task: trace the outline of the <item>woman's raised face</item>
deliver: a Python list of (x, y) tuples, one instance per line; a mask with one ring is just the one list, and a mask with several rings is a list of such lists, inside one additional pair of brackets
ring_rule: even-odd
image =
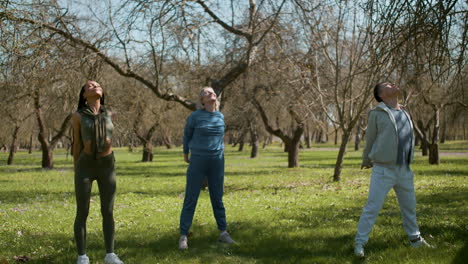
[(217, 97), (216, 94), (212, 88), (204, 88), (202, 92), (202, 103), (204, 104), (216, 101)]
[(96, 97), (101, 98), (103, 94), (103, 90), (99, 83), (98, 83), (95, 81), (87, 81), (86, 85), (85, 86), (85, 91), (83, 95), (85, 99)]

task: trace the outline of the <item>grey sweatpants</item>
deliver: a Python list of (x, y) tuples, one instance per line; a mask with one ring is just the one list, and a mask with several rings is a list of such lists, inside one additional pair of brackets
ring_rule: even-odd
[(397, 166), (399, 165), (385, 167), (374, 164), (372, 171), (371, 179), (367, 203), (363, 209), (362, 214), (359, 220), (355, 242), (363, 245), (367, 243), (371, 230), (384, 203), (386, 197), (390, 189), (393, 188), (396, 194), (400, 208), (403, 222), (403, 227), (410, 240), (418, 238), (420, 234), (416, 219), (416, 203), (414, 187), (414, 175), (411, 169), (407, 165)]

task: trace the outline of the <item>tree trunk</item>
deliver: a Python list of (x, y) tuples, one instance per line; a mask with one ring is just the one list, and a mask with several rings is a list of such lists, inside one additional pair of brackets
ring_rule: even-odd
[(324, 143), (323, 136), (324, 138), (323, 134), (324, 136), (324, 132), (322, 128), (321, 127), (318, 131), (317, 136), (315, 142), (318, 143)]
[(427, 156), (428, 154), (428, 145), (425, 140), (421, 140), (421, 144), (422, 156)]
[(244, 147), (244, 143), (243, 139), (239, 142), (239, 146), (238, 151), (241, 152), (242, 152)]
[(344, 156), (346, 151), (346, 147), (351, 134), (351, 131), (343, 131), (342, 140), (342, 141), (340, 145), (339, 151), (337, 159), (335, 166), (333, 178), (334, 181), (340, 181), (341, 177), (341, 173)]
[(166, 148), (167, 149), (172, 149), (172, 141), (170, 136), (166, 135), (163, 136), (163, 141)]
[(16, 151), (16, 145), (17, 137), (20, 127), (19, 125), (16, 125), (14, 129), (13, 135), (12, 136), (12, 140), (10, 150), (8, 158), (7, 165), (13, 165), (14, 155)]
[(362, 119), (363, 118), (359, 118), (359, 120), (356, 129), (355, 141), (354, 150), (357, 151), (360, 149), (361, 135)]
[(42, 168), (52, 169), (53, 167), (53, 152), (49, 144), (47, 130), (45, 126), (45, 125), (42, 114), (41, 107), (39, 104), (39, 98), (38, 94), (35, 98), (36, 116), (38, 123), (39, 128), (38, 141), (40, 142), (42, 154)]
[(307, 124), (305, 131), (304, 137), (306, 148), (309, 149), (311, 148), (311, 135), (309, 126)]
[(294, 168), (299, 167), (299, 156), (298, 158), (299, 150), (299, 144), (300, 140), (295, 141), (297, 142), (291, 141), (285, 144), (285, 145), (288, 150), (288, 168)]
[(442, 125), (440, 141), (441, 144), (444, 144), (446, 139), (446, 130), (447, 124), (445, 115), (444, 113), (442, 121)]
[(439, 150), (439, 146), (436, 142), (435, 144), (430, 144), (429, 147), (429, 164), (433, 164), (438, 165), (440, 164)]
[(429, 164), (434, 164), (439, 165), (440, 163), (439, 150), (439, 143), (438, 145), (439, 137), (439, 131), (440, 129), (439, 124), (440, 110), (438, 109), (434, 109), (434, 124), (432, 134), (432, 141), (430, 145), (429, 143)]
[[(53, 151), (49, 148), (51, 147), (44, 147), (43, 145), (42, 150), (42, 168), (52, 169), (54, 164), (53, 163)], [(42, 146), (42, 143), (41, 144)]]
[(334, 145), (337, 145), (338, 141), (337, 143), (338, 139), (338, 128), (335, 128), (335, 134), (334, 141)]
[(267, 137), (266, 137), (262, 147), (264, 150), (266, 147), (266, 146), (272, 143), (272, 137), (274, 137), (270, 134), (269, 133)]
[(427, 156), (428, 154), (428, 146), (427, 141), (428, 141), (427, 137), (426, 130), (422, 121), (423, 120), (418, 120), (417, 123), (419, 128), (420, 128), (422, 135), (420, 139), (421, 143), (422, 156)]
[(255, 123), (251, 123), (250, 128), (251, 128), (250, 130), (251, 146), (252, 146), (250, 158), (256, 158), (258, 155), (258, 148), (259, 144), (258, 139), (258, 135)]
[(32, 153), (33, 145), (33, 134), (30, 135), (30, 140), (28, 149), (28, 153), (30, 154)]
[(143, 149), (142, 162), (152, 162), (153, 160), (153, 145), (151, 141), (147, 141), (143, 143)]

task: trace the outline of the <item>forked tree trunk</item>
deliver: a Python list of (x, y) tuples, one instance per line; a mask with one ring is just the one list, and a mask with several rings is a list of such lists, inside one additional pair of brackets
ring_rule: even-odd
[(152, 162), (153, 160), (153, 145), (151, 141), (147, 141), (143, 143), (143, 149), (142, 162)]
[(17, 146), (16, 148), (17, 137), (20, 127), (19, 125), (16, 125), (13, 132), (11, 145), (9, 154), (8, 158), (7, 165), (11, 165), (13, 164), (14, 156)]
[(42, 112), (40, 107), (39, 105), (36, 109), (36, 117), (38, 122), (39, 128), (38, 141), (40, 142), (42, 154), (42, 165), (41, 163), (42, 168), (52, 169), (54, 164), (53, 163), (53, 152), (49, 143), (48, 139), (48, 135), (45, 127), (45, 123), (42, 116)]
[(48, 134), (43, 116), (42, 110), (42, 106), (40, 103), (40, 90), (36, 88), (34, 96), (34, 102), (36, 117), (38, 124), (39, 128), (38, 141), (40, 142), (42, 154), (42, 168), (52, 169), (54, 164), (53, 155), (53, 151), (59, 140), (63, 137), (69, 126), (70, 120), (73, 114), (68, 114), (66, 118), (64, 119), (60, 128), (57, 134), (52, 137)]

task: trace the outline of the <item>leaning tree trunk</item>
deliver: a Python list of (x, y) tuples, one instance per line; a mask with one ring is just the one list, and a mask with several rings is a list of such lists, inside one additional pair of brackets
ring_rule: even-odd
[(345, 130), (343, 129), (342, 141), (340, 145), (339, 151), (337, 159), (335, 166), (333, 178), (334, 181), (340, 181), (341, 177), (342, 166), (344, 157), (346, 151), (346, 147), (349, 139), (351, 135), (351, 131)]
[(17, 137), (20, 127), (19, 125), (16, 125), (14, 129), (10, 150), (8, 158), (7, 165), (13, 165), (14, 155), (16, 151), (16, 147)]
[(45, 135), (40, 132), (38, 136), (38, 141), (40, 142), (42, 154), (42, 168), (51, 169), (52, 169), (54, 164), (53, 161), (53, 152), (47, 140), (47, 139), (48, 138), (43, 136)]
[(334, 145), (337, 145), (338, 141), (338, 128), (333, 129), (335, 130), (334, 143)]

